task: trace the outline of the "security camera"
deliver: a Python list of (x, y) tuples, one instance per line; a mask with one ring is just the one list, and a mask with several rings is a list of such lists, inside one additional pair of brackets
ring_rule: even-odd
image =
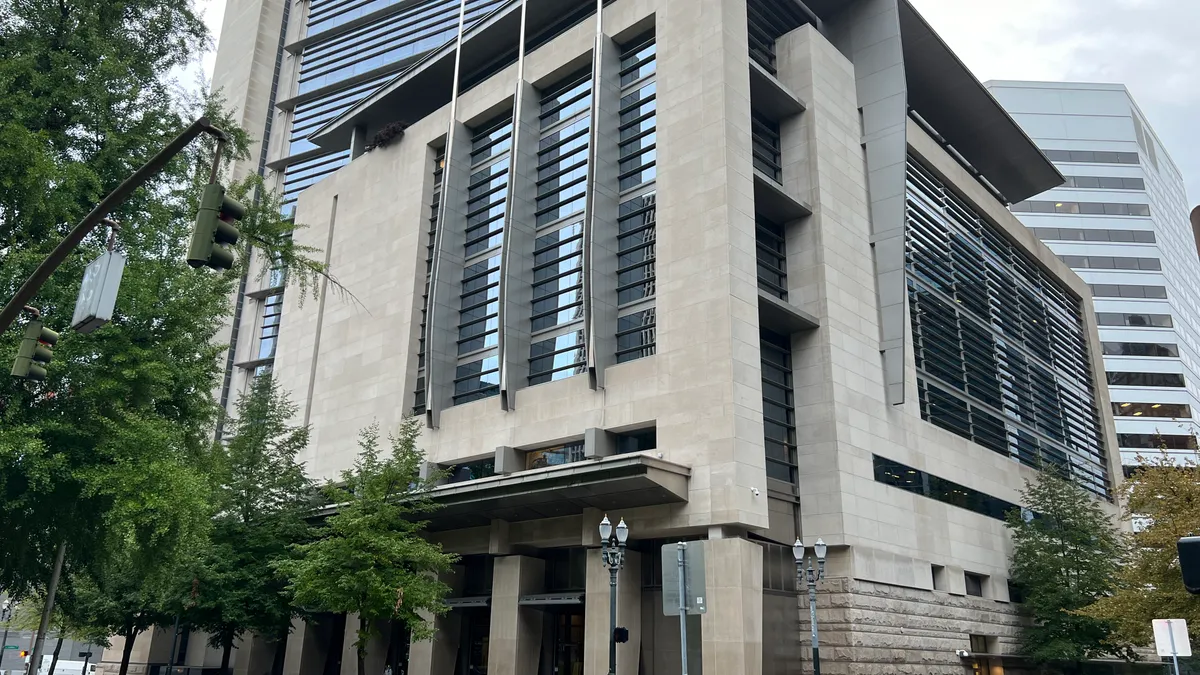
[(954, 652), (960, 658), (967, 658), (971, 656), (971, 654), (968, 650), (959, 649)]
[(760, 493), (759, 489), (755, 487), (751, 487), (752, 494), (755, 496), (759, 496), (761, 494)]

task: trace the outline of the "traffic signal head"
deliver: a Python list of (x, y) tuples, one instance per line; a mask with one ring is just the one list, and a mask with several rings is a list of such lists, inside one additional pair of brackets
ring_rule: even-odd
[(58, 333), (46, 328), (40, 320), (31, 320), (27, 325), (11, 374), (12, 376), (30, 380), (40, 381), (45, 379), (47, 374), (45, 367), (51, 360), (53, 355), (52, 348), (57, 342), (59, 337)]
[(1188, 592), (1192, 594), (1200, 594), (1200, 537), (1185, 537), (1178, 540), (1177, 548), (1183, 584)]
[(613, 632), (613, 641), (616, 643), (627, 643), (629, 639), (629, 630), (624, 627), (616, 627)]
[(225, 189), (221, 184), (213, 183), (205, 186), (189, 250), (187, 261), (194, 268), (205, 266), (220, 270), (229, 269), (233, 263), (233, 253), (230, 247), (238, 241), (240, 234), (234, 224), (245, 216), (246, 209), (242, 204), (225, 195)]

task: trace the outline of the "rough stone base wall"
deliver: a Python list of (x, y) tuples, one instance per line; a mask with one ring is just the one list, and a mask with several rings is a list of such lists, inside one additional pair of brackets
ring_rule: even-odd
[[(872, 675), (885, 673), (901, 675), (962, 675), (970, 670), (973, 660), (957, 657), (956, 650), (970, 650), (970, 634), (990, 636), (989, 652), (1006, 654), (1014, 652), (1020, 619), (1015, 605), (991, 599), (900, 587), (845, 578), (831, 578), (821, 582), (817, 600), (822, 672), (826, 675)], [(811, 672), (811, 650), (807, 647), (809, 630), (808, 599), (804, 596), (800, 599), (802, 635), (805, 639), (805, 672)], [(1007, 675), (1022, 672), (1006, 666), (1003, 672)]]

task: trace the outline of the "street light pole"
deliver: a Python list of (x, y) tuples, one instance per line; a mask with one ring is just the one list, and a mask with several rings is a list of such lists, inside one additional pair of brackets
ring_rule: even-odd
[(824, 568), (827, 546), (820, 538), (813, 546), (818, 568), (814, 571), (811, 558), (808, 559), (807, 570), (804, 569), (804, 556), (805, 548), (801, 540), (797, 539), (793, 546), (793, 551), (797, 574), (797, 586), (807, 585), (809, 600), (809, 605), (813, 667), (813, 675), (820, 675), (820, 665), (818, 627), (816, 609), (816, 582), (824, 578)]
[(617, 613), (617, 574), (624, 564), (626, 542), (628, 537), (629, 529), (622, 518), (614, 530), (606, 514), (598, 527), (602, 543), (602, 561), (609, 571), (610, 575), (610, 623), (609, 646), (609, 662), (608, 675), (616, 675)]

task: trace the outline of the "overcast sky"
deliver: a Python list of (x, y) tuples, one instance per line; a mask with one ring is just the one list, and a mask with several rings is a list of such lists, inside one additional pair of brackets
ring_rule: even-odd
[[(1200, 0), (912, 0), (915, 6), (979, 79), (1114, 82), (1126, 85), (1186, 179), (1190, 200), (1200, 200), (1200, 115), (1195, 114), (1200, 97)], [(196, 0), (216, 40), (226, 0)], [(214, 54), (208, 53), (202, 60), (204, 72), (211, 75)], [(185, 79), (196, 80), (194, 71)]]

